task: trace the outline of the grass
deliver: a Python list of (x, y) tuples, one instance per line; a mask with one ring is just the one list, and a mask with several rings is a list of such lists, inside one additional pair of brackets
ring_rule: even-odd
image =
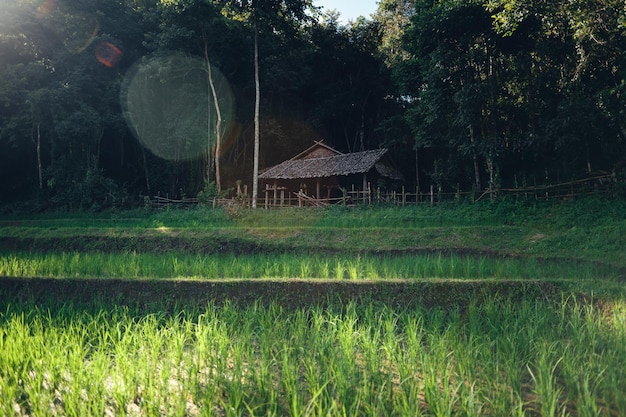
[(229, 252), (242, 253), (296, 252), (389, 253), (404, 251), (415, 253), (421, 251), (508, 257), (512, 256), (542, 259), (571, 259), (577, 261), (601, 263), (626, 268), (626, 202), (619, 200), (602, 200), (593, 198), (576, 202), (549, 203), (545, 202), (521, 203), (504, 202), (414, 207), (369, 207), (350, 209), (341, 208), (325, 209), (241, 210), (228, 214), (222, 210), (202, 209), (183, 211), (145, 211), (99, 214), (88, 217), (81, 215), (12, 216), (0, 220), (0, 253), (70, 251), (160, 253), (171, 250), (204, 254)]
[(278, 279), (283, 278), (352, 280), (437, 279), (481, 279), (536, 280), (567, 280), (571, 281), (600, 280), (619, 281), (623, 270), (607, 265), (588, 263), (573, 263), (568, 260), (546, 260), (459, 255), (431, 254), (408, 254), (386, 255), (366, 254), (357, 256), (340, 254), (335, 255), (282, 253), (240, 255), (228, 254), (213, 254), (205, 255), (181, 253), (152, 254), (148, 253), (109, 253), (53, 252), (49, 253), (13, 253), (9, 255), (0, 255), (0, 275), (15, 277), (48, 277), (95, 278), (117, 277), (128, 278), (236, 279)]
[(291, 210), (192, 210), (4, 217), (0, 222), (0, 371), (0, 415), (253, 416), (389, 415), (393, 416), (626, 415), (626, 297), (623, 283), (626, 264), (626, 201), (593, 199), (558, 203), (504, 201), (429, 207), (374, 207)]
[(354, 303), (286, 310), (276, 305), (222, 306), (208, 305), (203, 308), (182, 310), (172, 313), (148, 313), (110, 305), (92, 306), (86, 311), (76, 304), (3, 305), (0, 319), (0, 412), (4, 415), (131, 415), (160, 416), (233, 415), (426, 415), (523, 415), (536, 412), (546, 416), (575, 413), (579, 415), (626, 414), (624, 367), (626, 359), (626, 310), (622, 304), (608, 312), (570, 298), (554, 304), (532, 299), (510, 300), (493, 298), (462, 310), (394, 308), (373, 303)]

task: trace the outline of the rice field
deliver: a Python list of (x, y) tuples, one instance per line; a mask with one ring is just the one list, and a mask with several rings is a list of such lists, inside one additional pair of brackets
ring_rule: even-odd
[(601, 309), (572, 298), (553, 303), (526, 298), (520, 300), (493, 299), (461, 309), (393, 308), (372, 303), (354, 303), (286, 310), (276, 304), (243, 306), (209, 304), (205, 307), (168, 313), (140, 311), (121, 306), (68, 304), (52, 301), (46, 305), (2, 303), (0, 318), (0, 414), (10, 416), (350, 416), (362, 415), (421, 416), (626, 415), (626, 305), (617, 303)]
[[(491, 416), (626, 416), (626, 294), (624, 290), (624, 220), (620, 210), (584, 217), (594, 222), (582, 224), (577, 210), (548, 207), (532, 209), (487, 206), (399, 209), (261, 212), (192, 211), (70, 218), (8, 219), (0, 223), (0, 309), (0, 415), (21, 417), (48, 416)], [(206, 291), (193, 300), (194, 291)]]
[(532, 279), (591, 281), (600, 279), (605, 281), (619, 279), (624, 270), (604, 264), (553, 259), (448, 255), (442, 253), (385, 255), (317, 254), (272, 253), (264, 254), (213, 254), (205, 255), (182, 253), (119, 253), (61, 252), (31, 253), (0, 253), (0, 276), (29, 277), (100, 278), (112, 277), (133, 278), (187, 278), (212, 280), (217, 279), (325, 279), (348, 280), (437, 279)]

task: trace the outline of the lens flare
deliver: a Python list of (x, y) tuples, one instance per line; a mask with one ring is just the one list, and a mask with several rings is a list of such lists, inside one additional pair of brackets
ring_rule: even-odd
[(61, 39), (68, 51), (75, 54), (79, 54), (88, 48), (96, 38), (100, 28), (95, 12), (87, 10), (79, 10), (66, 3), (55, 0), (43, 0), (39, 6), (35, 9), (35, 14), (38, 19), (40, 24), (52, 32)]
[[(194, 159), (206, 155), (208, 150), (214, 149), (217, 140), (224, 140), (233, 119), (234, 100), (230, 87), (225, 77), (215, 67), (208, 71), (207, 63), (201, 59), (178, 54), (143, 59), (127, 73), (122, 90), (121, 101), (127, 123), (140, 143), (158, 157), (169, 160), (181, 161)], [(209, 83), (209, 73), (213, 81), (216, 101)], [(217, 123), (219, 113), (221, 117), (221, 123)], [(216, 132), (219, 125), (220, 133)]]
[(37, 16), (40, 17), (40, 18), (51, 14), (52, 11), (55, 7), (55, 1), (53, 0), (44, 0), (44, 1), (37, 9)]
[(122, 51), (116, 46), (110, 42), (100, 42), (95, 48), (95, 54), (96, 58), (100, 63), (109, 68), (115, 67), (120, 61), (123, 55)]

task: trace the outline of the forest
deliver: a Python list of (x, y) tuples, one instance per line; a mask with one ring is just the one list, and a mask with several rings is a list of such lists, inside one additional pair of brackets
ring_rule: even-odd
[(3, 0), (0, 15), (0, 206), (14, 210), (96, 210), (142, 206), (151, 196), (194, 197), (200, 193), (229, 195), (241, 183), (252, 189), (259, 171), (290, 158), (319, 140), (344, 153), (385, 147), (409, 187), (473, 190), (495, 189), (578, 179), (605, 172), (621, 180), (626, 147), (626, 7), (622, 0), (380, 0), (376, 14), (343, 24), (337, 11), (319, 9), (309, 0)]

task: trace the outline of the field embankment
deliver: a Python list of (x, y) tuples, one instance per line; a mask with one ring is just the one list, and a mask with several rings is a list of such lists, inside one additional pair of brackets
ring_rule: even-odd
[(439, 206), (264, 210), (234, 210), (143, 211), (116, 213), (4, 217), (0, 222), (0, 276), (52, 278), (140, 279), (143, 286), (151, 285), (151, 279), (209, 281), (240, 279), (249, 280), (307, 280), (388, 282), (392, 281), (467, 280), (481, 281), (492, 280), (556, 283), (562, 287), (614, 296), (621, 293), (626, 273), (626, 203), (620, 200), (589, 199), (576, 202), (549, 203), (545, 202), (493, 202)]

